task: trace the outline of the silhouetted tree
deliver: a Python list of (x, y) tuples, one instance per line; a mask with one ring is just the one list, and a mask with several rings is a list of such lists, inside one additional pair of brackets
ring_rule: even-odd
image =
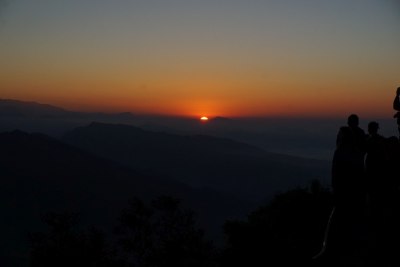
[(161, 197), (153, 200), (149, 206), (137, 198), (132, 200), (129, 208), (124, 210), (120, 218), (120, 224), (116, 229), (116, 233), (119, 237), (119, 242), (129, 266), (209, 266), (213, 266), (213, 249), (211, 243), (204, 240), (203, 232), (196, 228), (192, 211), (181, 209), (179, 200), (171, 197)]
[(78, 215), (70, 213), (49, 213), (43, 216), (43, 220), (49, 228), (47, 232), (39, 232), (30, 235), (31, 246), (30, 257), (30, 265), (33, 267), (45, 267), (50, 266), (67, 267), (81, 267), (94, 266), (98, 267), (113, 266), (119, 266), (116, 260), (112, 260), (111, 254), (107, 248), (104, 236), (101, 232), (93, 228), (86, 232), (79, 231), (77, 226), (78, 220)]
[(311, 259), (321, 248), (326, 224), (333, 204), (333, 200), (330, 191), (324, 188), (317, 182), (313, 182), (310, 188), (298, 188), (278, 195), (268, 204), (260, 208), (249, 215), (247, 221), (230, 221), (225, 224), (224, 228), (227, 239), (227, 248), (222, 254), (222, 266), (284, 266), (289, 264), (298, 265), (302, 263), (307, 264), (311, 263)]

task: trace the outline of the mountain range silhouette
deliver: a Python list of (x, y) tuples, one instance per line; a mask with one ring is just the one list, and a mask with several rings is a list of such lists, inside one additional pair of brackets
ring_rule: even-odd
[(68, 143), (102, 157), (110, 159), (146, 173), (167, 176), (189, 185), (197, 187), (204, 187), (231, 194), (253, 201), (262, 201), (270, 197), (279, 191), (283, 191), (296, 186), (306, 185), (312, 180), (328, 176), (328, 162), (301, 158), (267, 152), (256, 147), (228, 139), (201, 135), (186, 136), (160, 132), (147, 131), (133, 126), (118, 124), (107, 124), (94, 122), (87, 126), (77, 128), (66, 134), (62, 140)]

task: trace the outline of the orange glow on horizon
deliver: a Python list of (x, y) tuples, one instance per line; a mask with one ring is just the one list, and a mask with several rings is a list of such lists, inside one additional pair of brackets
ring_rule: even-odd
[(154, 93), (147, 95), (145, 93), (136, 95), (136, 91), (130, 91), (124, 87), (117, 91), (92, 91), (76, 90), (72, 91), (52, 90), (53, 86), (38, 87), (25, 85), (27, 86), (9, 86), (7, 90), (3, 90), (2, 99), (14, 99), (24, 101), (34, 101), (39, 103), (52, 105), (73, 111), (92, 112), (108, 112), (112, 113), (125, 112), (142, 115), (189, 117), (197, 120), (202, 117), (227, 117), (231, 118), (250, 117), (342, 117), (352, 113), (356, 113), (363, 117), (371, 116), (392, 118), (393, 112), (391, 104), (394, 90), (389, 90), (382, 92), (378, 95), (373, 93), (364, 93), (362, 98), (352, 95), (345, 96), (343, 92), (333, 87), (318, 94), (305, 94), (306, 89), (299, 88), (296, 92), (291, 93), (291, 87), (279, 87), (280, 91), (267, 88), (258, 94), (243, 93), (242, 91), (213, 93), (206, 90), (200, 90), (203, 94), (191, 95), (185, 91), (172, 95), (163, 91), (158, 95)]
[[(240, 101), (228, 103), (224, 100), (216, 101), (171, 100), (167, 101), (140, 101), (129, 98), (122, 99), (118, 97), (105, 99), (98, 97), (80, 97), (71, 99), (58, 97), (30, 97), (6, 96), (5, 98), (14, 99), (24, 101), (32, 101), (44, 104), (48, 104), (63, 108), (67, 110), (87, 112), (107, 112), (111, 113), (128, 112), (140, 115), (171, 116), (186, 117), (197, 118), (205, 122), (211, 117), (228, 117), (232, 118), (249, 117), (341, 117), (351, 113), (356, 113), (363, 117), (370, 116), (392, 117), (392, 111), (391, 105), (382, 101), (370, 104), (369, 101), (343, 101), (340, 110), (337, 106), (337, 101), (325, 101), (319, 102), (311, 100), (307, 101), (298, 99), (297, 102), (289, 99), (285, 101), (278, 98), (269, 101), (260, 99), (251, 101)], [(389, 99), (385, 102), (390, 102), (393, 100)]]

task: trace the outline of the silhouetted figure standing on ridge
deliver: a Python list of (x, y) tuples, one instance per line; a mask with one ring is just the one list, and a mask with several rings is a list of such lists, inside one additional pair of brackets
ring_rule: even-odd
[(400, 98), (400, 87), (398, 87), (396, 93), (396, 95), (393, 102), (393, 109), (397, 110), (398, 111), (394, 116), (394, 118), (397, 118), (397, 122), (399, 134), (399, 138), (400, 136)]
[(386, 193), (386, 189), (387, 183), (386, 179), (387, 174), (386, 161), (387, 161), (385, 147), (386, 143), (386, 139), (378, 133), (379, 125), (377, 122), (373, 121), (368, 124), (368, 131), (369, 135), (366, 141), (366, 151), (365, 166), (367, 177), (367, 188), (371, 212), (374, 212), (376, 205), (380, 206), (379, 202), (383, 197)]
[(366, 140), (367, 136), (364, 131), (359, 126), (359, 119), (357, 115), (353, 114), (348, 117), (347, 122), (348, 126), (342, 126), (337, 134), (336, 147), (334, 154), (332, 165), (332, 184), (336, 205), (340, 206), (343, 205), (347, 207), (360, 201), (359, 194), (364, 190), (360, 190), (360, 188), (365, 188), (364, 171), (364, 158), (366, 151)]
[(387, 170), (386, 139), (378, 133), (379, 125), (377, 122), (373, 121), (368, 124), (368, 132), (369, 134), (366, 143), (366, 150), (367, 152), (365, 160), (365, 166), (367, 182), (368, 208), (373, 222), (379, 217), (385, 203), (384, 199), (388, 192)]
[(356, 114), (352, 114), (348, 117), (347, 126), (342, 126), (337, 134), (336, 147), (333, 158), (332, 165), (332, 183), (335, 211), (332, 217), (331, 228), (328, 237), (328, 250), (332, 256), (333, 260), (337, 260), (341, 263), (356, 259), (362, 244), (366, 240), (360, 240), (363, 238), (364, 224), (364, 218), (366, 203), (366, 186), (364, 164), (364, 159), (366, 151), (366, 140), (367, 136), (364, 131), (359, 126), (359, 119)]
[(387, 193), (386, 174), (386, 139), (378, 133), (379, 125), (376, 121), (371, 121), (368, 125), (368, 135), (366, 145), (367, 153), (365, 159), (365, 167), (367, 182), (367, 187), (368, 231), (367, 235), (368, 237), (368, 259), (370, 263), (376, 264), (383, 255), (382, 252), (384, 247), (382, 241), (382, 211), (384, 208), (385, 202), (384, 200)]
[(397, 136), (385, 138), (378, 134), (379, 125), (375, 122), (371, 122), (368, 129), (370, 134), (367, 140), (367, 154), (365, 162), (368, 185), (368, 191), (369, 223), (369, 257), (370, 263), (385, 266), (399, 266), (399, 260), (397, 256), (399, 248), (398, 241), (400, 237), (399, 225), (400, 219), (398, 214), (399, 206), (399, 181), (398, 168), (400, 147)]

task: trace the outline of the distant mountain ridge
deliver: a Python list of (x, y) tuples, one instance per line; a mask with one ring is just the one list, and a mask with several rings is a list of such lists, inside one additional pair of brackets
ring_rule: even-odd
[(311, 180), (324, 178), (328, 173), (328, 162), (270, 153), (256, 147), (228, 139), (201, 135), (186, 136), (160, 132), (147, 131), (134, 126), (117, 124), (92, 123), (87, 126), (77, 128), (67, 133), (64, 137), (64, 141), (99, 156), (113, 160), (147, 173), (168, 176), (190, 185), (198, 187), (208, 187), (218, 191), (229, 193), (257, 201), (267, 198), (279, 191), (284, 191), (289, 188), (306, 184)]
[(44, 104), (32, 101), (24, 101), (9, 99), (0, 99), (0, 116), (28, 117), (61, 118), (71, 117), (72, 118), (87, 116), (91, 117), (96, 116), (123, 117), (126, 119), (129, 118), (133, 118), (133, 114), (129, 112), (112, 113), (96, 112), (86, 112), (72, 111), (68, 110), (48, 104)]
[[(28, 132), (41, 132), (56, 138), (61, 138), (68, 131), (77, 127), (84, 126), (93, 121), (134, 125), (150, 131), (161, 131), (183, 135), (191, 135), (198, 134), (216, 136), (228, 138), (250, 144), (263, 149), (283, 154), (295, 155), (299, 157), (316, 158), (327, 160), (331, 160), (334, 147), (334, 141), (338, 128), (343, 124), (340, 119), (317, 120), (308, 118), (301, 119), (279, 118), (228, 118), (219, 116), (210, 118), (209, 122), (201, 123), (198, 118), (182, 117), (158, 116), (139, 114), (133, 114), (129, 112), (115, 113), (72, 111), (54, 106), (34, 102), (4, 99), (0, 99), (0, 132), (18, 129)], [(382, 124), (382, 130), (389, 129), (394, 121), (390, 120)]]
[(11, 131), (17, 129), (32, 133), (38, 132), (44, 133), (53, 137), (61, 137), (66, 131), (82, 125), (85, 125), (92, 121), (100, 121), (116, 123), (127, 123), (133, 121), (136, 117), (130, 112), (115, 113), (93, 112), (88, 112), (72, 111), (51, 105), (38, 103), (31, 101), (24, 101), (8, 99), (0, 99), (0, 132)]
[(61, 108), (46, 104), (41, 104), (36, 102), (30, 101), (23, 101), (8, 99), (0, 99), (0, 114), (3, 116), (41, 116), (60, 115), (64, 115), (69, 112)]

